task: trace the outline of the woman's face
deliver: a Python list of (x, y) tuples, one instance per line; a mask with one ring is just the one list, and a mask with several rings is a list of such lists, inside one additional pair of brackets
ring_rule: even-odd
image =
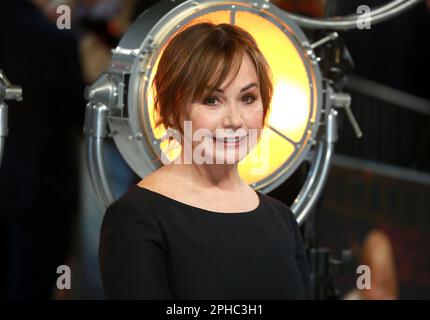
[(187, 124), (183, 122), (184, 134), (184, 142), (192, 146), (193, 163), (203, 164), (201, 162), (216, 164), (235, 164), (243, 159), (256, 144), (261, 133), (263, 117), (263, 108), (256, 70), (249, 56), (245, 54), (239, 71), (234, 80), (226, 87), (232, 76), (230, 74), (220, 87), (199, 101), (195, 101), (186, 106), (181, 119), (190, 121), (186, 129)]

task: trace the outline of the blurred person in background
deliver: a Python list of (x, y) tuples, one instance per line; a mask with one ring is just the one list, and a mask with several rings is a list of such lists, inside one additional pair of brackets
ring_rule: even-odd
[[(63, 264), (70, 250), (73, 226), (75, 221), (78, 201), (78, 181), (77, 168), (78, 162), (77, 141), (83, 125), (85, 103), (83, 94), (84, 86), (78, 54), (77, 40), (69, 29), (58, 29), (52, 15), (52, 7), (48, 1), (14, 0), (16, 1), (0, 1), (0, 66), (12, 82), (23, 88), (23, 101), (17, 103), (9, 102), (9, 134), (6, 141), (2, 164), (0, 168), (0, 242), (3, 260), (1, 274), (1, 296), (10, 299), (48, 299), (52, 297), (57, 277), (57, 267)], [(56, 1), (56, 6), (63, 3)]]
[(79, 0), (77, 5), (75, 18), (78, 23), (80, 38), (80, 42), (79, 46), (85, 84), (90, 85), (96, 81), (100, 74), (108, 69), (112, 55), (111, 54), (111, 49), (116, 47), (122, 34), (127, 27), (127, 24), (121, 21), (120, 17), (124, 15), (126, 4), (130, 2), (134, 2), (134, 0), (128, 0), (124, 1), (116, 0)]
[(390, 239), (383, 231), (377, 230), (372, 230), (366, 237), (361, 250), (360, 259), (360, 264), (368, 266), (370, 268), (371, 284), (370, 289), (355, 289), (349, 292), (345, 297), (346, 300), (395, 300), (399, 298), (399, 294), (394, 255)]

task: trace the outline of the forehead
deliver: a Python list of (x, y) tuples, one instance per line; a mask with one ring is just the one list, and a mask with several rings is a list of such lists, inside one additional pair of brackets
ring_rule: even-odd
[(233, 80), (234, 73), (233, 75), (233, 70), (227, 77), (225, 81), (221, 84), (221, 89), (224, 90), (230, 87), (243, 86), (248, 84), (253, 81), (257, 83), (257, 73), (254, 65), (252, 61), (246, 53), (242, 58), (240, 67), (238, 73)]

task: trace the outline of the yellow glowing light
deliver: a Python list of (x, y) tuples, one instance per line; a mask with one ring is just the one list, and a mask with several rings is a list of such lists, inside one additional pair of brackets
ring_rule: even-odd
[(302, 138), (309, 116), (309, 109), (302, 107), (309, 104), (309, 93), (302, 89), (305, 89), (296, 83), (290, 83), (286, 82), (286, 79), (280, 79), (275, 85), (274, 95), (272, 99), (272, 111), (270, 115), (269, 122), (271, 126), (276, 128), (286, 136), (297, 142)]

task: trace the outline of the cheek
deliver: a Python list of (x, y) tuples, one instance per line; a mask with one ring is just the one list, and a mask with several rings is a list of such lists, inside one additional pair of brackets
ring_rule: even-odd
[(206, 129), (211, 130), (215, 127), (216, 127), (217, 117), (214, 115), (211, 116), (209, 113), (203, 113), (197, 114), (197, 113), (191, 118), (192, 122), (193, 130), (198, 129), (202, 129), (202, 128)]
[(262, 128), (263, 116), (263, 108), (261, 107), (262, 108), (257, 108), (253, 110), (251, 110), (246, 114), (245, 119), (246, 123), (249, 128), (256, 128), (260, 129)]

